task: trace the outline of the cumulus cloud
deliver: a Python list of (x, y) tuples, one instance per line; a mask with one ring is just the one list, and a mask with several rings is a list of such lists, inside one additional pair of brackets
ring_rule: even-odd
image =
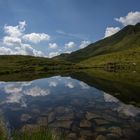
[(6, 94), (7, 94), (6, 98), (7, 100), (2, 103), (17, 103), (22, 104), (20, 105), (24, 107), (28, 106), (26, 104), (26, 100), (25, 96), (27, 96), (25, 95), (34, 97), (41, 96), (45, 96), (49, 94), (50, 94), (50, 90), (48, 89), (43, 89), (37, 86), (31, 86), (32, 84), (32, 82), (15, 82), (17, 83), (12, 83), (6, 84), (3, 88)]
[(108, 37), (118, 32), (120, 29), (119, 27), (107, 27), (105, 32), (105, 36), (103, 37)]
[(4, 46), (5, 45), (10, 46), (14, 46), (14, 45), (18, 46), (21, 45), (21, 39), (16, 37), (9, 36), (5, 36), (3, 39)]
[(60, 52), (58, 51), (56, 52), (50, 52), (48, 56), (50, 58), (51, 58), (60, 54)]
[(57, 81), (51, 81), (49, 84), (50, 87), (56, 87), (58, 85)]
[(26, 22), (25, 21), (21, 21), (20, 20), (19, 25), (15, 26), (9, 26), (5, 25), (4, 28), (4, 32), (8, 34), (10, 36), (14, 37), (18, 37), (22, 35), (25, 30)]
[(79, 83), (82, 89), (89, 89), (90, 88), (86, 83), (82, 82)]
[(81, 49), (86, 47), (92, 42), (89, 41), (82, 41), (79, 47), (80, 47)]
[(23, 98), (22, 94), (18, 93), (13, 93), (15, 94), (10, 94), (12, 95), (8, 96), (6, 102), (9, 103), (21, 103), (22, 101), (22, 96)]
[(65, 48), (68, 49), (75, 48), (76, 46), (76, 44), (75, 43), (71, 41), (72, 42), (68, 42), (70, 43), (65, 44)]
[[(17, 24), (19, 25), (13, 26), (5, 25), (4, 28), (4, 33), (7, 34), (3, 37), (0, 48), (0, 55), (26, 55), (41, 56), (45, 56), (44, 53), (34, 48), (28, 42), (36, 43), (38, 43), (42, 41), (45, 41), (50, 39), (50, 36), (48, 34), (42, 33), (34, 33), (26, 34), (24, 33), (26, 25), (26, 23), (25, 21), (21, 21)], [(27, 42), (25, 41), (29, 41)]]
[[(129, 12), (126, 16), (117, 18), (115, 18), (115, 21), (119, 22), (124, 26), (130, 25), (134, 25), (139, 22), (140, 22), (140, 12), (136, 11), (137, 12)], [(107, 37), (112, 35), (116, 33), (120, 30), (120, 27), (107, 27), (105, 32), (105, 36), (103, 37)]]
[(9, 94), (12, 93), (18, 93), (22, 91), (22, 87), (16, 87), (13, 85), (9, 85), (5, 87), (5, 92)]
[(52, 49), (54, 49), (58, 48), (58, 45), (55, 43), (49, 43), (48, 47)]
[(66, 87), (71, 88), (71, 89), (75, 87), (73, 83), (71, 82), (69, 82), (65, 84)]
[(10, 48), (4, 47), (0, 47), (0, 55), (8, 55), (13, 53), (13, 52)]
[(140, 22), (140, 12), (136, 11), (137, 12), (129, 12), (126, 16), (118, 18), (115, 18), (115, 20), (121, 23), (125, 26), (130, 25), (134, 25), (139, 22)]
[(35, 87), (29, 89), (25, 91), (24, 92), (25, 95), (36, 97), (37, 96), (45, 96), (50, 94), (50, 90), (46, 89), (42, 89), (39, 87), (35, 86)]
[(50, 37), (48, 34), (42, 33), (31, 33), (29, 34), (25, 34), (22, 38), (26, 41), (28, 41), (34, 43), (38, 43), (42, 41), (47, 41), (51, 38)]
[(65, 51), (64, 53), (69, 54), (73, 51), (67, 50), (69, 51)]
[(119, 102), (119, 100), (113, 96), (104, 92), (103, 96), (104, 94), (104, 98), (105, 102), (115, 102), (115, 103)]

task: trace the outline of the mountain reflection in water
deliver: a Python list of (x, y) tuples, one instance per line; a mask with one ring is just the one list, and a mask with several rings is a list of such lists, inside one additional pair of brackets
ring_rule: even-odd
[[(88, 139), (92, 139), (98, 135), (105, 135), (109, 137), (121, 139), (133, 139), (131, 138), (139, 139), (140, 125), (140, 108), (132, 105), (126, 104), (121, 101), (115, 97), (107, 93), (103, 90), (94, 87), (89, 84), (90, 83), (86, 84), (85, 82), (68, 77), (55, 76), (53, 77), (35, 80), (28, 82), (0, 82), (0, 111), (2, 112), (5, 119), (8, 123), (8, 127), (12, 130), (18, 129), (22, 129), (25, 127), (39, 125), (43, 125), (55, 128), (60, 128), (68, 131), (66, 133), (76, 133), (76, 137), (84, 137)], [(72, 77), (76, 77), (73, 74)]]

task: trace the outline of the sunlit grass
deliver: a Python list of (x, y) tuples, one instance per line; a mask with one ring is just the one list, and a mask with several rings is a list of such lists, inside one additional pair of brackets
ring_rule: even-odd
[(4, 128), (4, 124), (2, 120), (0, 118), (0, 140), (7, 140), (7, 131), (5, 127)]
[(64, 134), (63, 136), (60, 132), (59, 132), (53, 129), (48, 128), (44, 128), (40, 127), (38, 129), (34, 131), (30, 130), (24, 131), (25, 132), (17, 131), (12, 135), (12, 140), (65, 140)]

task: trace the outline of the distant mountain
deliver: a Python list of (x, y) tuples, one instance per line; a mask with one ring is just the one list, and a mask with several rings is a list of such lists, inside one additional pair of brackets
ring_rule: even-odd
[(131, 49), (129, 50), (138, 49), (139, 52), (140, 44), (140, 23), (139, 23), (135, 25), (129, 25), (125, 27), (121, 30), (115, 34), (109, 37), (108, 37), (96, 42), (89, 45), (85, 48), (79, 50), (71, 53), (72, 54), (62, 54), (58, 56), (54, 57), (54, 59), (63, 60), (65, 60), (78, 63), (79, 62), (92, 58), (97, 57), (98, 55), (98, 59), (100, 56), (111, 54), (125, 51)]

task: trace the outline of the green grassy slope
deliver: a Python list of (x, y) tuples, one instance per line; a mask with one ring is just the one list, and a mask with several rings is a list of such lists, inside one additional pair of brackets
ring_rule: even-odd
[(47, 71), (52, 70), (63, 70), (68, 69), (73, 66), (73, 64), (69, 62), (63, 61), (51, 60), (53, 59), (38, 57), (28, 56), (12, 55), (2, 55), (4, 56), (0, 56), (0, 74), (6, 74), (22, 72), (28, 71), (29, 72)]
[(103, 55), (92, 57), (79, 63), (81, 66), (94, 67), (108, 67), (108, 65), (113, 64), (115, 67), (115, 65), (121, 68), (128, 68), (126, 69), (130, 68), (130, 69), (132, 68), (136, 70), (140, 70), (140, 47), (138, 48), (133, 48), (119, 52), (107, 54), (105, 55)]
[(128, 49), (132, 49), (140, 47), (140, 23), (139, 23), (134, 26), (133, 25), (129, 25), (127, 26), (117, 33), (116, 34), (91, 44), (85, 48), (71, 53), (72, 54), (63, 54), (59, 56), (55, 57), (55, 59), (66, 60), (73, 62), (80, 62), (89, 58), (101, 55), (103, 55), (115, 52), (120, 52)]

